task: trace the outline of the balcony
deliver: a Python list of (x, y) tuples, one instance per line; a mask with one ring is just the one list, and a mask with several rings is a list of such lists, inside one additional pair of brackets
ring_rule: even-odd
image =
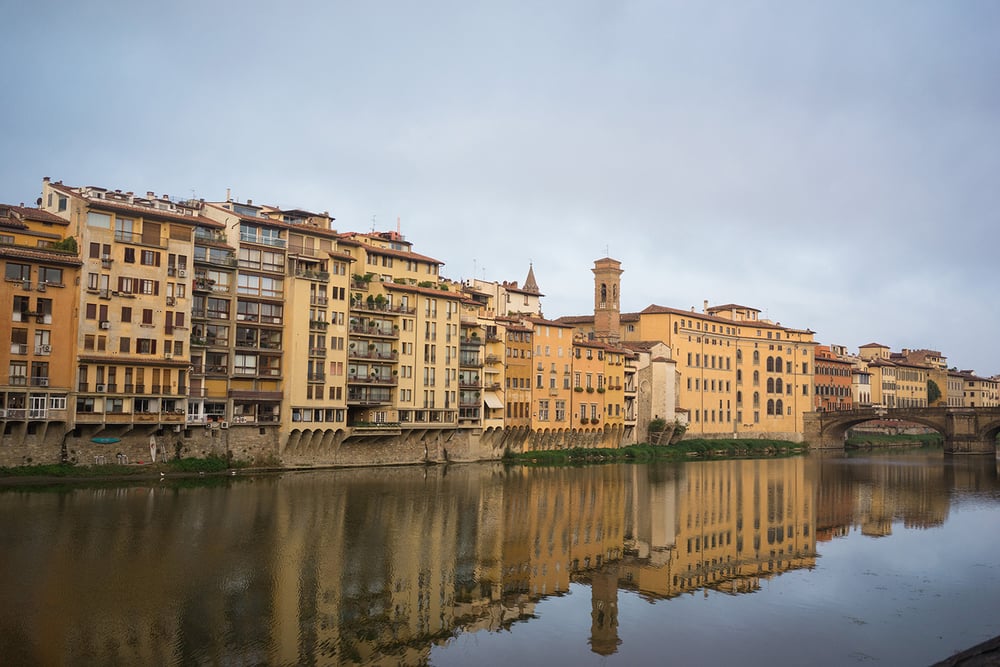
[(351, 375), (348, 379), (348, 385), (368, 385), (391, 386), (397, 385), (397, 380), (395, 376), (363, 375)]
[(322, 330), (324, 331), (328, 329), (329, 323), (325, 321), (321, 320), (310, 320), (309, 325), (311, 329)]
[(396, 351), (390, 352), (380, 352), (376, 350), (367, 349), (348, 348), (348, 359), (364, 359), (384, 361), (398, 361), (398, 354)]
[(347, 398), (348, 405), (366, 406), (390, 404), (392, 400), (390, 388), (376, 387), (349, 387)]
[(350, 303), (350, 309), (354, 311), (384, 313), (393, 315), (402, 314), (407, 314), (411, 315), (415, 313), (415, 307), (400, 306), (396, 306), (385, 303), (368, 302), (363, 300), (352, 299)]
[(461, 345), (476, 345), (476, 346), (486, 344), (477, 336), (470, 336), (472, 337), (461, 338)]
[(300, 267), (295, 270), (294, 275), (298, 277), (325, 282), (329, 280), (330, 275), (329, 272), (310, 269), (305, 269)]
[(328, 297), (320, 295), (311, 295), (310, 300), (310, 305), (317, 306), (324, 306), (328, 305)]
[(258, 235), (241, 232), (240, 237), (240, 243), (252, 243), (261, 245), (265, 245), (273, 247), (284, 248), (287, 246), (287, 240), (271, 236)]
[(397, 339), (399, 335), (398, 327), (380, 326), (376, 326), (361, 324), (353, 324), (348, 327), (349, 334), (350, 333), (362, 336), (377, 337)]
[(207, 241), (219, 243), (225, 243), (227, 240), (223, 231), (219, 230), (212, 230), (201, 228), (200, 227), (195, 229), (195, 233), (194, 235), (195, 241)]
[(325, 373), (308, 373), (308, 382), (313, 383), (321, 383), (325, 382)]
[(212, 280), (212, 279), (196, 277), (193, 282), (193, 290), (206, 292), (209, 291), (213, 291), (216, 281)]
[(309, 355), (315, 357), (320, 357), (324, 358), (327, 356), (327, 352), (325, 348), (310, 348)]

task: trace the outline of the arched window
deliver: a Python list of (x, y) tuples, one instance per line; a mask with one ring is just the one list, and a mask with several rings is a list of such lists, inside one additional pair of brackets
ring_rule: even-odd
[(753, 397), (753, 407), (756, 409), (760, 407), (760, 403), (759, 394), (758, 392), (754, 392)]
[(775, 372), (784, 372), (783, 369), (783, 359), (779, 357), (775, 359)]
[(774, 379), (769, 377), (766, 383), (766, 389), (767, 393), (774, 393), (775, 387)]
[(775, 369), (774, 364), (774, 358), (770, 356), (766, 358), (766, 372), (774, 372)]
[(753, 363), (755, 364), (759, 364), (760, 355), (758, 350), (754, 350), (753, 355)]
[(759, 386), (759, 372), (755, 370), (753, 374), (753, 382), (754, 386)]
[(602, 283), (600, 290), (600, 300), (603, 305), (607, 300), (607, 288), (606, 284)]
[(737, 349), (736, 352), (736, 357), (737, 363), (741, 363), (742, 361), (742, 354), (741, 350)]
[(777, 399), (775, 407), (775, 414), (780, 415), (784, 414), (783, 413), (783, 402), (781, 399)]
[(739, 369), (737, 369), (736, 374), (736, 380), (738, 383), (742, 382), (742, 371)]
[(777, 378), (775, 382), (775, 393), (779, 393), (779, 394), (783, 392), (783, 385), (782, 380), (781, 378)]
[(774, 415), (775, 405), (773, 399), (768, 399), (766, 406), (766, 415)]
[(737, 391), (736, 397), (736, 401), (737, 405), (742, 404), (742, 393), (741, 391)]

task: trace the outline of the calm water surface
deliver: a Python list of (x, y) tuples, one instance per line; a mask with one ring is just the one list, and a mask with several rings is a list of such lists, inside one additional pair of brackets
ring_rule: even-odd
[(671, 664), (826, 665), (927, 665), (1000, 633), (1000, 485), (995, 457), (947, 458), (938, 450), (847, 458), (813, 455), (793, 459), (527, 469), (489, 465), (334, 471), (206, 480), (205, 486), (70, 488), (59, 491), (0, 489), (0, 662), (13, 665), (366, 664), (499, 665)]

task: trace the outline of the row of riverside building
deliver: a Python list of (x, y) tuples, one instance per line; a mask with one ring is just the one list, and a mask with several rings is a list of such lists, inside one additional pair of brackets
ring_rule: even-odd
[(545, 319), (533, 267), (524, 282), (452, 281), (441, 274), (442, 261), (417, 253), (399, 232), (337, 232), (330, 214), (232, 201), (186, 200), (93, 187), (71, 187), (45, 177), (37, 207), (0, 205), (0, 252), (6, 269), (1, 293), (11, 317), (0, 319), (11, 346), (0, 348), (8, 374), (0, 382), (1, 466), (62, 461), (93, 463), (211, 454), (278, 465), (360, 465), (499, 458), (504, 452), (573, 447), (612, 447), (644, 441), (653, 420), (686, 426), (688, 436), (801, 438), (804, 413), (814, 410), (928, 405), (928, 379), (940, 386), (942, 404), (997, 405), (997, 381), (947, 369), (943, 355), (926, 350), (896, 354), (879, 345), (863, 346), (856, 357), (835, 346), (818, 346), (811, 330), (791, 328), (759, 317), (760, 310), (734, 304), (685, 310), (652, 305), (637, 314), (620, 312), (622, 265), (609, 257), (594, 262), (594, 312), (589, 315)]

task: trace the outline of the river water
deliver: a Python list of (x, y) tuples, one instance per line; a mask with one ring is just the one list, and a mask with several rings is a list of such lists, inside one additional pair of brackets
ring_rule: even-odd
[(494, 464), (305, 472), (203, 479), (176, 484), (0, 490), (0, 662), (13, 665), (184, 665), (415, 664), (450, 665), (722, 664), (769, 665), (927, 665), (1000, 633), (1000, 485), (995, 457), (945, 457), (939, 449), (847, 457), (814, 454), (786, 459), (532, 469)]

